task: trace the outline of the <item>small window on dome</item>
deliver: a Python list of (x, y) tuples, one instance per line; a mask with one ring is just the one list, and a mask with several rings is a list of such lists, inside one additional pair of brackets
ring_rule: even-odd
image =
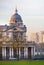
[(15, 22), (17, 22), (16, 19)]
[(14, 30), (17, 30), (15, 27)]
[(20, 26), (19, 22), (18, 25), (19, 26)]

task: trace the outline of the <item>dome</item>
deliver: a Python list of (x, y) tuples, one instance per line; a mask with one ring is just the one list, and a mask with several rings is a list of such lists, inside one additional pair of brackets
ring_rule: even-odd
[(13, 20), (19, 22), (19, 21), (22, 22), (21, 16), (17, 13), (12, 16)]
[(17, 8), (15, 11), (15, 14), (13, 14), (10, 20), (10, 23), (21, 22), (22, 22), (22, 20), (21, 16), (17, 13)]

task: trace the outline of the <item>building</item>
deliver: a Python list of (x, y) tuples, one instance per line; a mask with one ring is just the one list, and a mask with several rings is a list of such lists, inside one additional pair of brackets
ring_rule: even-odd
[(31, 41), (37, 42), (36, 41), (36, 33), (31, 33)]
[(29, 59), (33, 58), (33, 57), (35, 54), (35, 47), (34, 43), (30, 42), (27, 42), (26, 37), (26, 31), (27, 31), (26, 27), (23, 23), (23, 21), (20, 15), (18, 14), (17, 9), (16, 9), (14, 14), (12, 15), (10, 20), (9, 25), (0, 25), (0, 59), (8, 59), (12, 58), (23, 59), (28, 59), (29, 57)]
[(44, 43), (44, 32), (42, 31), (40, 32), (32, 33), (31, 36), (31, 41), (34, 41), (38, 43)]
[(36, 43), (35, 48), (35, 55), (40, 54), (38, 55), (42, 54), (41, 55), (43, 54), (44, 56), (44, 31), (39, 32), (33, 33), (31, 35), (31, 41), (33, 42), (34, 41)]

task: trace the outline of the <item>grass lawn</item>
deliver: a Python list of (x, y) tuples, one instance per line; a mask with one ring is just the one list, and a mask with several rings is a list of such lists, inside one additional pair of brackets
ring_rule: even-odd
[(0, 65), (44, 65), (44, 60), (40, 61), (42, 60), (38, 61), (40, 60), (36, 61), (38, 60), (21, 60), (19, 61), (0, 61)]

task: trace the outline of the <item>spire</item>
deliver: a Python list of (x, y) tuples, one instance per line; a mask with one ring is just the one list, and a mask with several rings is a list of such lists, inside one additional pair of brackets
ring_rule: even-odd
[(18, 9), (17, 11), (17, 6), (15, 9), (15, 13), (17, 13)]

